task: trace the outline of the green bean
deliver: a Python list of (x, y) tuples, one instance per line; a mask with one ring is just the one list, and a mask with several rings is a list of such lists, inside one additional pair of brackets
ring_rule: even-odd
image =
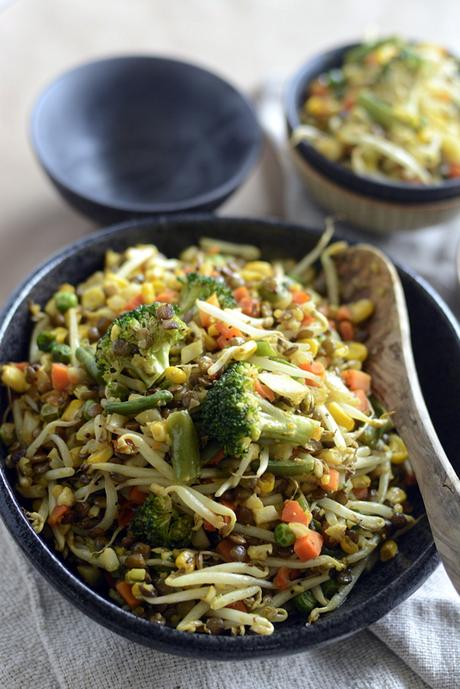
[(370, 53), (386, 44), (390, 45), (395, 44), (397, 45), (401, 40), (396, 37), (391, 37), (361, 44), (351, 49), (345, 54), (345, 63), (354, 62), (362, 62)]
[(318, 604), (314, 596), (311, 591), (307, 590), (297, 595), (293, 600), (293, 602), (297, 610), (304, 613), (309, 614)]
[(194, 424), (189, 414), (185, 409), (181, 411), (176, 411), (169, 415), (166, 425), (171, 441), (171, 456), (174, 473), (177, 480), (185, 483), (189, 483), (198, 476), (200, 467), (200, 458), (198, 438)]
[(287, 461), (269, 460), (267, 470), (277, 476), (284, 477), (297, 476), (301, 476), (305, 474), (309, 474), (313, 471), (314, 465), (314, 458), (309, 455), (305, 455), (301, 458), (297, 458), (293, 460)]
[(134, 416), (145, 410), (165, 405), (173, 399), (172, 393), (166, 390), (159, 390), (150, 395), (120, 402), (108, 402), (104, 409), (108, 413), (116, 413), (125, 416)]
[(102, 374), (97, 365), (92, 349), (88, 347), (81, 347), (77, 347), (75, 354), (77, 359), (83, 366), (87, 372), (97, 383), (101, 384), (105, 383), (103, 379)]
[(398, 115), (390, 105), (369, 91), (362, 91), (358, 98), (358, 104), (369, 114), (372, 119), (383, 127), (388, 128), (395, 124), (402, 124), (416, 130), (419, 126), (418, 120), (413, 122)]

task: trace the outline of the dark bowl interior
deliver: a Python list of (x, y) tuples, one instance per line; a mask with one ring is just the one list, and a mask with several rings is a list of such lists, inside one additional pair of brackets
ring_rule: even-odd
[[(13, 492), (11, 478), (1, 462), (0, 467), (0, 512), (13, 537), (35, 566), (61, 594), (98, 622), (135, 641), (171, 653), (216, 659), (236, 659), (297, 652), (314, 645), (329, 642), (364, 628), (382, 616), (403, 600), (422, 583), (438, 563), (427, 520), (424, 516), (411, 531), (400, 539), (400, 554), (395, 560), (376, 566), (370, 575), (364, 575), (343, 606), (311, 627), (295, 616), (278, 626), (272, 636), (223, 637), (219, 636), (189, 635), (146, 622), (124, 611), (91, 590), (74, 575), (49, 544), (35, 534), (22, 512), (20, 502)], [(195, 215), (165, 219), (148, 219), (116, 226), (78, 241), (50, 259), (30, 277), (11, 299), (0, 325), (0, 360), (23, 360), (27, 355), (27, 344), (30, 333), (28, 306), (30, 298), (43, 304), (62, 281), (79, 282), (102, 265), (104, 252), (109, 248), (120, 250), (134, 243), (154, 243), (169, 256), (176, 256), (183, 248), (204, 236), (258, 244), (267, 258), (303, 256), (318, 241), (318, 231), (280, 222)], [(411, 323), (414, 352), (423, 390), (435, 425), (448, 456), (459, 472), (460, 416), (460, 345), (458, 329), (453, 318), (435, 293), (419, 278), (400, 268)], [(433, 375), (433, 361), (443, 361)]]
[[(340, 185), (364, 195), (403, 204), (423, 204), (436, 202), (460, 196), (460, 179), (447, 180), (437, 185), (427, 185), (384, 182), (356, 174), (345, 167), (328, 159), (316, 150), (314, 146), (306, 142), (302, 142), (297, 145), (295, 150), (309, 163), (317, 170)], [(308, 60), (297, 72), (288, 83), (285, 91), (284, 106), (286, 122), (289, 136), (295, 128), (301, 124), (301, 111), (306, 98), (310, 83), (322, 73), (342, 66), (345, 53), (358, 44), (354, 43), (331, 49)]]
[(246, 99), (229, 84), (214, 74), (191, 64), (153, 56), (129, 56), (101, 60), (82, 65), (63, 74), (41, 94), (33, 110), (31, 125), (32, 145), (45, 171), (64, 196), (79, 210), (99, 221), (107, 222), (151, 214), (215, 208), (237, 189), (256, 162), (260, 150), (261, 134), (254, 112)]

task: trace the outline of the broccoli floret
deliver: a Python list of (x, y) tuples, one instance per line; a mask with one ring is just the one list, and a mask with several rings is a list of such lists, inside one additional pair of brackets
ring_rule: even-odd
[(295, 446), (304, 446), (309, 440), (319, 423), (314, 420), (279, 409), (255, 393), (254, 387), (257, 376), (257, 369), (248, 363), (238, 362), (229, 367), (223, 375), (210, 388), (199, 410), (199, 422), (201, 431), (209, 437), (219, 442), (228, 456), (243, 457), (251, 441), (267, 441), (289, 443)]
[(96, 346), (96, 361), (106, 383), (111, 384), (117, 382), (121, 374), (140, 379), (148, 388), (160, 377), (169, 364), (169, 356), (171, 347), (183, 338), (187, 327), (183, 321), (176, 315), (174, 307), (168, 304), (154, 303), (150, 305), (143, 305), (116, 318)]
[(190, 545), (194, 520), (189, 514), (182, 514), (175, 509), (169, 496), (150, 495), (136, 510), (130, 528), (135, 537), (153, 547), (182, 547)]
[(183, 313), (193, 308), (197, 300), (206, 300), (214, 294), (216, 294), (221, 308), (232, 308), (236, 306), (236, 302), (231, 291), (222, 280), (196, 273), (189, 273), (182, 289), (179, 307)]

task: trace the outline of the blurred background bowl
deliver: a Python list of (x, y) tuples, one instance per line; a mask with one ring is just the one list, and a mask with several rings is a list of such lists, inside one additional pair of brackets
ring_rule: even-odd
[[(447, 180), (437, 185), (426, 185), (385, 182), (356, 174), (344, 166), (330, 160), (317, 151), (309, 142), (300, 142), (296, 147), (290, 146), (291, 155), (298, 170), (313, 198), (324, 208), (356, 226), (377, 233), (386, 233), (401, 230), (412, 230), (446, 222), (460, 213), (460, 179)], [(284, 107), (288, 136), (301, 124), (301, 111), (305, 101), (310, 83), (322, 73), (342, 66), (345, 53), (358, 44), (354, 43), (320, 53), (305, 63), (287, 84)]]
[(148, 215), (215, 209), (240, 186), (256, 163), (261, 149), (261, 132), (251, 105), (234, 87), (214, 74), (192, 64), (154, 56), (122, 56), (83, 64), (59, 76), (38, 98), (31, 117), (31, 141), (39, 162), (62, 195), (76, 208), (98, 222), (109, 222)]

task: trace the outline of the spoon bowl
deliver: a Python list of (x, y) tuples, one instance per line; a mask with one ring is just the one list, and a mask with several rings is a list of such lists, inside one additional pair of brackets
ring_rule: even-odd
[(446, 570), (456, 589), (460, 594), (460, 531), (457, 527), (460, 522), (460, 481), (448, 459), (433, 427), (420, 387), (411, 346), (409, 320), (402, 286), (394, 266), (379, 250), (364, 244), (359, 244), (348, 249), (339, 257), (339, 271), (345, 302), (368, 297), (375, 304), (375, 313), (369, 327), (369, 337), (366, 342), (369, 354), (365, 368), (372, 376), (374, 391), (392, 413), (393, 420), (409, 451), (410, 460), (415, 473), (437, 549)]

